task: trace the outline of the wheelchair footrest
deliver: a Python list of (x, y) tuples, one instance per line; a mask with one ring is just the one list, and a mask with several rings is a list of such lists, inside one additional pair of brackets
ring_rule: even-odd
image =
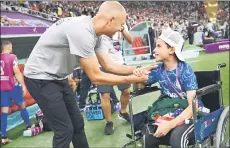
[(136, 145), (136, 142), (141, 139), (140, 137), (134, 140), (132, 140), (124, 145), (123, 146), (122, 148), (127, 148), (127, 146), (134, 145), (132, 144)]
[[(134, 135), (136, 138), (137, 139), (141, 137), (142, 137), (141, 131), (136, 131), (134, 134)], [(132, 139), (132, 135), (130, 134), (126, 134), (126, 137)]]

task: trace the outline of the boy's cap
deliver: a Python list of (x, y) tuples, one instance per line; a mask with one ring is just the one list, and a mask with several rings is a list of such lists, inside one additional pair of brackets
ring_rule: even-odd
[(173, 31), (170, 27), (166, 27), (168, 28), (162, 30), (162, 33), (159, 38), (164, 41), (172, 47), (176, 48), (175, 49), (175, 53), (177, 57), (180, 61), (185, 61), (185, 60), (181, 53), (182, 51), (183, 46), (184, 44), (184, 40), (182, 36), (181, 36), (179, 32)]

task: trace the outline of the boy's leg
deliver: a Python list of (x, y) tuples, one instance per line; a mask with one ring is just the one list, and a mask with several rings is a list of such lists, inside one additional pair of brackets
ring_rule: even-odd
[(193, 139), (195, 139), (194, 130), (194, 125), (192, 124), (184, 124), (180, 126), (175, 128), (174, 130), (173, 128), (170, 138), (170, 146), (173, 148), (184, 148), (188, 147), (189, 144), (194, 144), (195, 140)]
[(100, 85), (98, 86), (97, 87), (97, 91), (99, 94), (100, 92), (102, 97), (101, 101), (102, 107), (106, 121), (106, 125), (104, 131), (104, 132), (106, 135), (110, 135), (113, 134), (114, 130), (114, 128), (111, 115), (111, 111), (110, 94), (111, 90), (112, 92), (113, 86), (103, 85), (105, 86)]
[(159, 145), (169, 145), (169, 142), (171, 133), (169, 132), (166, 136), (158, 138), (154, 136), (152, 135), (154, 134), (148, 134), (148, 133), (144, 135), (143, 140), (144, 138), (144, 147), (142, 148), (159, 148)]
[(27, 128), (31, 128), (31, 123), (29, 118), (29, 114), (26, 108), (26, 106), (23, 96), (22, 88), (19, 86), (15, 86), (15, 88), (14, 89), (10, 95), (11, 97), (20, 108), (20, 110), (21, 116), (24, 121), (25, 124)]
[(118, 88), (121, 92), (120, 100), (121, 104), (121, 108), (119, 113), (119, 117), (123, 118), (124, 119), (129, 122), (130, 122), (130, 118), (129, 115), (126, 110), (127, 106), (129, 102), (130, 96), (130, 84), (120, 84), (122, 85), (118, 85)]

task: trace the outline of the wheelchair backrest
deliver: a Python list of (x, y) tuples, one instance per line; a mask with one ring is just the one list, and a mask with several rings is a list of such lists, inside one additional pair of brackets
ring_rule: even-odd
[[(213, 71), (196, 71), (195, 74), (197, 78), (198, 86), (198, 88), (200, 88), (213, 84), (218, 84), (216, 83), (220, 82), (220, 71), (215, 70)], [(215, 91), (217, 92), (213, 92), (206, 95), (202, 96), (202, 102), (203, 102), (205, 107), (209, 108), (211, 112), (212, 112), (220, 108), (223, 105), (221, 105), (219, 100), (222, 99), (219, 95), (219, 91)]]

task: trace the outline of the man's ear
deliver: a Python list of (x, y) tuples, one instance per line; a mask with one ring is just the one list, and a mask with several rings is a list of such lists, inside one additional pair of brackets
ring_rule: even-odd
[(109, 20), (110, 25), (112, 22), (113, 24), (113, 20), (114, 21), (117, 19), (113, 16), (111, 16)]

